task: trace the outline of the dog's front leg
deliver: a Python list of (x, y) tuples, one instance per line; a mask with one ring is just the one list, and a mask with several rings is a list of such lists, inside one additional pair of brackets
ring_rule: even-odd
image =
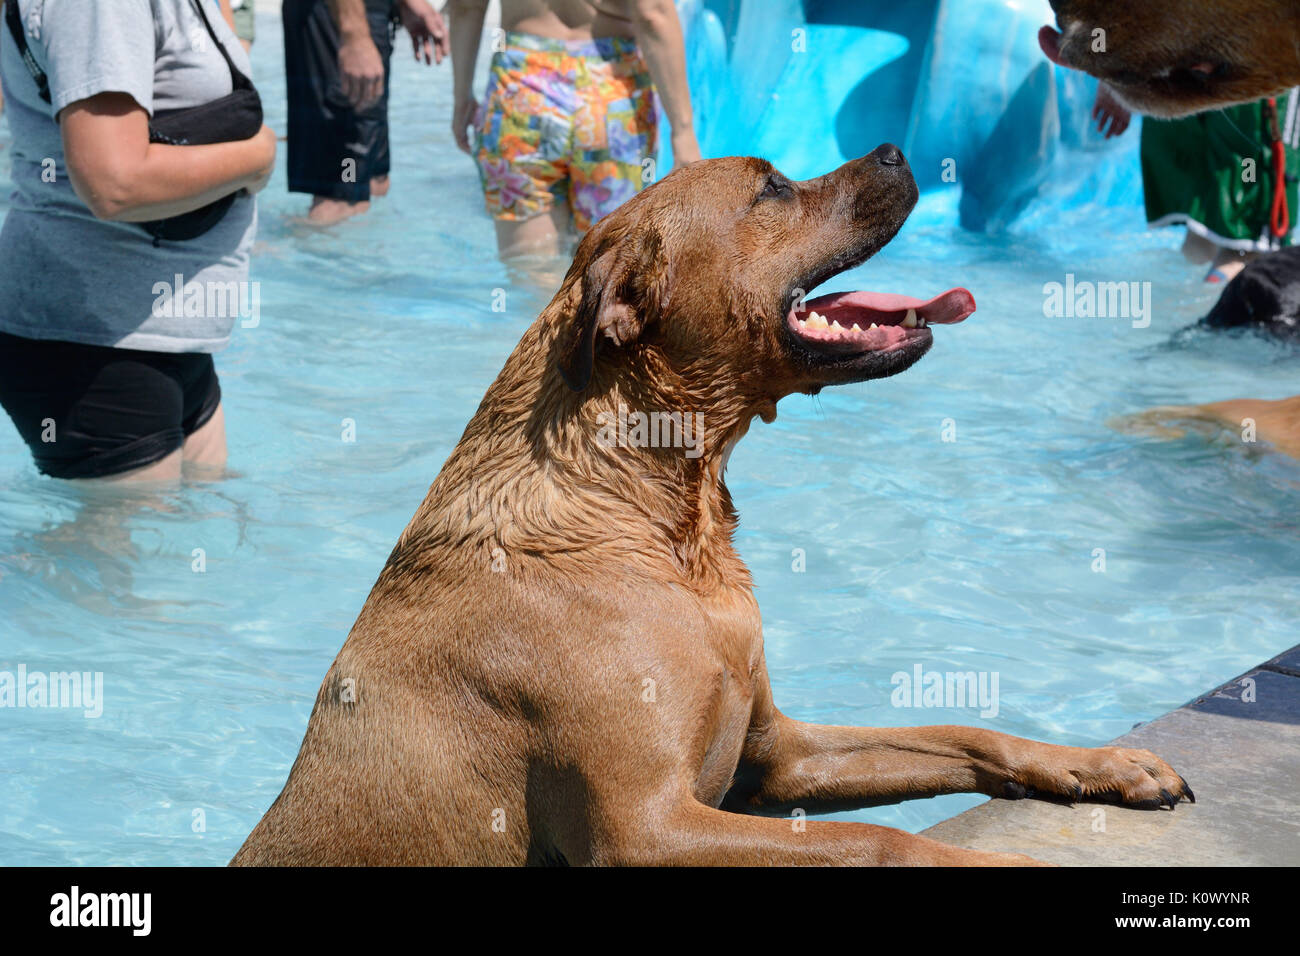
[(617, 828), (619, 837), (597, 854), (593, 862), (619, 865), (730, 866), (781, 865), (948, 866), (1006, 866), (1047, 865), (1023, 855), (975, 851), (949, 845), (892, 828), (849, 822), (766, 819), (718, 810), (688, 799), (662, 817), (640, 812), (629, 817), (639, 824)]
[(808, 812), (830, 812), (951, 793), (973, 792), (1005, 797), (1043, 796), (1070, 799), (1094, 798), (1116, 801), (1139, 808), (1172, 807), (1179, 798), (1195, 799), (1185, 781), (1164, 761), (1149, 751), (1111, 747), (1091, 748), (1056, 746), (966, 726), (938, 726), (915, 728), (855, 728), (804, 724), (777, 713), (753, 727), (735, 782), (722, 803), (727, 810), (768, 815), (787, 815), (798, 808)]

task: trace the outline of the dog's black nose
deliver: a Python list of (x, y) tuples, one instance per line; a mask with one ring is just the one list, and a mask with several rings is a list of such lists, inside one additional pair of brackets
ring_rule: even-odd
[(905, 165), (906, 161), (901, 151), (895, 145), (886, 143), (878, 147), (872, 154), (880, 165), (894, 166)]

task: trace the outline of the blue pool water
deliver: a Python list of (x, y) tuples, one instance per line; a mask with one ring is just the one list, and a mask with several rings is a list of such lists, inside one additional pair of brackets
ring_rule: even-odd
[[(755, 575), (777, 703), (796, 718), (846, 724), (968, 723), (1064, 743), (1101, 744), (1296, 642), (1300, 544), (1295, 504), (1300, 464), (1227, 441), (1137, 439), (1107, 428), (1108, 417), (1166, 403), (1294, 393), (1296, 354), (1258, 340), (1178, 335), (1214, 297), (1176, 254), (1176, 234), (1146, 234), (1136, 209), (1083, 208), (997, 239), (957, 230), (955, 196), (929, 196), (887, 252), (828, 288), (868, 287), (928, 296), (959, 283), (973, 290), (980, 309), (964, 326), (937, 329), (934, 352), (905, 376), (783, 401), (776, 424), (755, 428), (732, 456), (728, 480), (743, 519), (738, 544)], [(254, 278), (261, 282), (262, 319), (219, 357), (235, 478), (133, 501), (114, 494), (87, 495), (38, 476), (7, 419), (0, 426), (0, 671), (103, 671), (105, 703), (98, 720), (65, 710), (0, 710), (0, 864), (224, 864), (283, 785), (319, 684), (391, 547), (514, 343), (548, 296), (514, 281), (498, 263), (470, 164), (449, 139), (450, 77), (398, 59), (392, 115), (396, 171), (391, 195), (362, 220), (321, 235), (291, 225), (306, 200), (286, 195), (282, 170), (263, 194)], [(1070, 273), (1081, 279), (1151, 280), (1154, 311), (1149, 329), (1122, 319), (1044, 319), (1042, 285)], [(892, 673), (924, 669), (998, 673), (999, 715), (985, 720), (973, 709), (891, 707)], [(273, 127), (285, 128), (276, 23), (265, 17), (254, 59)], [(953, 797), (841, 816), (920, 829), (981, 799)], [(506, 289), (506, 312), (492, 312), (493, 289)], [(356, 442), (341, 441), (343, 419), (355, 420)], [(1096, 548), (1106, 550), (1106, 572), (1092, 570)], [(791, 570), (795, 548), (806, 554), (806, 571)], [(206, 553), (206, 572), (192, 571), (196, 548)], [(941, 440), (949, 418), (957, 440)]]

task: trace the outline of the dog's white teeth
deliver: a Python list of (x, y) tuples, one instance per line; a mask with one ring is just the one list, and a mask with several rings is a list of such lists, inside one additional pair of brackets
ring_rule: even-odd
[(829, 328), (829, 324), (825, 318), (815, 311), (812, 311), (805, 323), (806, 327), (812, 329), (825, 329)]
[(918, 317), (915, 309), (909, 309), (903, 322), (902, 323), (903, 327), (913, 329), (918, 327)]
[(832, 330), (839, 331), (845, 331), (844, 327), (837, 321), (832, 321), (830, 327)]
[(874, 330), (878, 328), (878, 324), (873, 322), (870, 326), (868, 330)]

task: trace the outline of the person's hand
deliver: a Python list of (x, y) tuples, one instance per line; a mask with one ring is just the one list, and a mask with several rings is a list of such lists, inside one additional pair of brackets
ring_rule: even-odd
[[(1131, 111), (1122, 104), (1105, 82), (1099, 83), (1092, 113), (1093, 119), (1097, 121), (1097, 128), (1107, 139), (1125, 132), (1131, 121)], [(1109, 120), (1109, 129), (1106, 128)]]
[(677, 169), (689, 163), (700, 160), (702, 156), (699, 145), (693, 130), (688, 129), (680, 132), (673, 131), (670, 141), (673, 160), (673, 170)]
[(385, 79), (383, 61), (373, 39), (366, 33), (343, 38), (339, 46), (338, 63), (342, 91), (354, 110), (363, 110), (377, 102), (383, 94)]
[(479, 105), (470, 97), (456, 102), (453, 108), (452, 119), (452, 129), (455, 142), (459, 149), (467, 154), (472, 155), (472, 149), (468, 131), (474, 121)]
[(264, 124), (259, 131), (249, 142), (254, 153), (257, 170), (245, 181), (244, 190), (251, 195), (255, 194), (266, 186), (274, 170), (277, 147), (277, 138), (275, 132), (268, 126)]
[(403, 26), (410, 35), (416, 61), (423, 59), (426, 64), (435, 63), (440, 64), (449, 51), (449, 40), (447, 28), (440, 14), (425, 0), (402, 0), (399, 4), (399, 15)]

